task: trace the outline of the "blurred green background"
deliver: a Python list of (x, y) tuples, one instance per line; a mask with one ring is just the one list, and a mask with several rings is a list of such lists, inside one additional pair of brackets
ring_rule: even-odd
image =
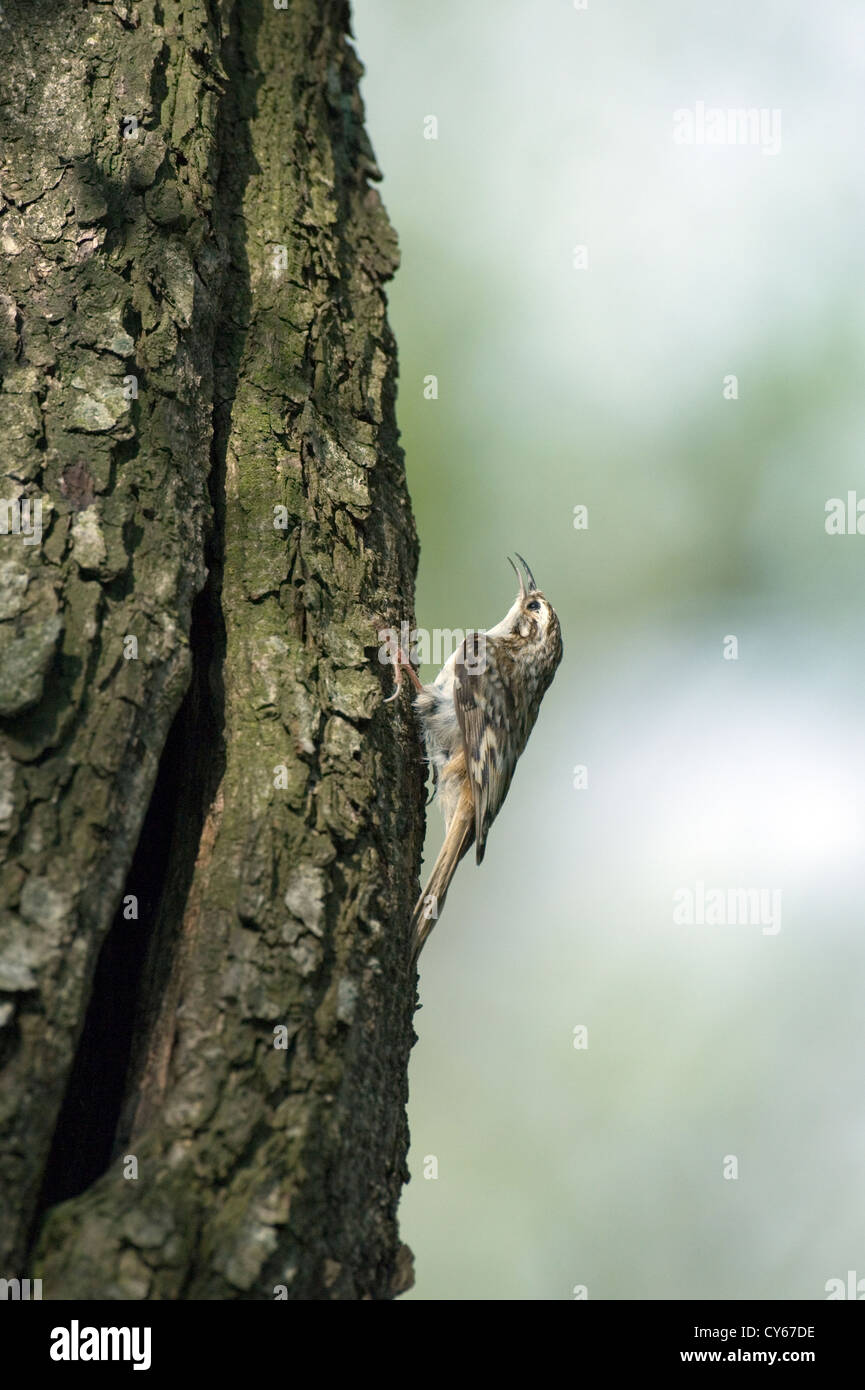
[[(399, 417), (422, 549), (416, 619), (426, 629), (493, 625), (511, 604), (516, 586), (505, 553), (521, 550), (561, 618), (566, 653), (479, 869), (467, 858), (421, 961), (421, 1002), (410, 1076), (411, 1178), (401, 1209), (402, 1235), (416, 1253), (416, 1299), (571, 1299), (580, 1284), (591, 1298), (824, 1298), (827, 1279), (865, 1276), (865, 1072), (863, 886), (865, 879), (865, 651), (862, 620), (865, 537), (825, 534), (826, 499), (865, 492), (863, 458), (865, 9), (855, 0), (589, 5), (498, 0), (354, 0), (368, 124), (403, 259), (389, 299), (400, 355)], [(698, 103), (781, 109), (782, 150), (676, 145), (672, 112)], [(782, 927), (672, 925), (673, 893), (696, 885), (782, 889)], [(430, 808), (426, 871), (442, 841), (440, 814)], [(726, 635), (738, 637), (739, 660), (722, 659)], [(588, 530), (573, 529), (576, 504), (588, 507)], [(738, 375), (739, 399), (722, 396), (727, 374)], [(438, 376), (438, 400), (423, 399), (426, 375)], [(588, 247), (588, 269), (574, 269), (574, 246)], [(738, 1158), (738, 1179), (723, 1177), (725, 1155)], [(575, 766), (588, 767), (588, 788), (574, 789)], [(437, 116), (438, 140), (424, 139), (426, 116)], [(588, 1028), (588, 1048), (573, 1047), (576, 1026)]]

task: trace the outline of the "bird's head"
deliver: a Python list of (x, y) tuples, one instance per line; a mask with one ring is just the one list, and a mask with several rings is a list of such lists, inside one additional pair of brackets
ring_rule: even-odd
[(561, 655), (561, 635), (559, 621), (552, 606), (537, 586), (527, 562), (517, 553), (517, 558), (522, 566), (523, 574), (509, 556), (508, 559), (516, 574), (520, 585), (520, 592), (515, 603), (509, 613), (507, 620), (512, 634), (520, 636), (526, 642), (555, 650)]

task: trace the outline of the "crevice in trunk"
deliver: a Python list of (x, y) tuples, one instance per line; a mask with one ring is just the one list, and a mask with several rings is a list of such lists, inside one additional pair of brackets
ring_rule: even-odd
[(171, 1050), (167, 1032), (173, 1020), (173, 996), (170, 989), (175, 982), (178, 946), (205, 821), (224, 770), (222, 662), (224, 655), (224, 633), (218, 593), (218, 570), (210, 568), (208, 582), (194, 605), (191, 638), (193, 676), (189, 691), (167, 742), (162, 764), (170, 763), (164, 774), (173, 786), (173, 797), (164, 807), (170, 827), (170, 842), (139, 992), (130, 1061), (114, 1138), (112, 1158), (124, 1152), (133, 1129), (141, 1129), (143, 1095), (153, 1081), (148, 1069), (155, 1051), (164, 1043)]
[(190, 687), (168, 735), (153, 792), (118, 910), (96, 964), (88, 1009), (54, 1135), (32, 1229), (35, 1236), (48, 1209), (83, 1192), (105, 1172), (114, 1157), (123, 1150), (134, 1110), (151, 1031), (159, 1014), (207, 810), (222, 771), (221, 622), (213, 575), (194, 605), (191, 638), (193, 673)]

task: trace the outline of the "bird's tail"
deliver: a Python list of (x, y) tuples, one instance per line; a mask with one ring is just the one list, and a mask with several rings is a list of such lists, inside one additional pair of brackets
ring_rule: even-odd
[(474, 813), (469, 797), (468, 804), (462, 803), (454, 815), (448, 828), (442, 848), (437, 858), (431, 875), (414, 909), (411, 922), (412, 951), (409, 969), (413, 968), (426, 941), (441, 912), (451, 880), (458, 864), (474, 840)]

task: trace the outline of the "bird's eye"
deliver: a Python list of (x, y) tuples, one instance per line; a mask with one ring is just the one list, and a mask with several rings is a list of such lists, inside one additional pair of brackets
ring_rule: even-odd
[(540, 611), (540, 604), (537, 600), (533, 600), (527, 604), (527, 609), (533, 611)]

